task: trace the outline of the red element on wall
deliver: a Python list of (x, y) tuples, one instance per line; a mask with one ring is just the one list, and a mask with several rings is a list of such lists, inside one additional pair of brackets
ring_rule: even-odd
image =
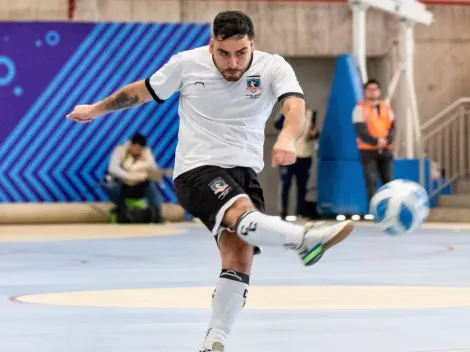
[(76, 0), (68, 0), (68, 18), (69, 20), (73, 20), (74, 18), (76, 6)]

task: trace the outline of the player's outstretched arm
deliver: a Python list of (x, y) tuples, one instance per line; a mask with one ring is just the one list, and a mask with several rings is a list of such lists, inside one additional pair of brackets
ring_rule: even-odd
[(77, 105), (72, 112), (67, 115), (66, 118), (78, 122), (87, 123), (105, 114), (115, 111), (130, 108), (147, 102), (153, 99), (143, 80), (141, 80), (128, 85), (120, 89), (110, 96), (94, 104), (84, 105)]
[(295, 143), (297, 139), (302, 134), (305, 127), (306, 118), (305, 113), (305, 102), (303, 98), (292, 96), (283, 101), (281, 106), (285, 119), (282, 129), (273, 148), (272, 161), (272, 166), (293, 164), (296, 160), (295, 147)]

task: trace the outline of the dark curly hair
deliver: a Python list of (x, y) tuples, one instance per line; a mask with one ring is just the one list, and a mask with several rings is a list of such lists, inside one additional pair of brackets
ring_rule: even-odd
[(254, 38), (254, 26), (252, 21), (249, 16), (244, 13), (240, 11), (225, 11), (219, 13), (215, 18), (213, 24), (213, 32), (214, 38), (222, 41), (231, 38), (242, 38), (246, 35), (250, 40)]

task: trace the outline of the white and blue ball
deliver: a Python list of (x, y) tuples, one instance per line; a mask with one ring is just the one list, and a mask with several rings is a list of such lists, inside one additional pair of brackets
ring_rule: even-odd
[(397, 179), (379, 188), (371, 200), (370, 205), (370, 213), (374, 215), (375, 221), (387, 234), (396, 235), (412, 232), (421, 226), (425, 221), (429, 213), (429, 198), (427, 192), (422, 186), (415, 182), (401, 179)]

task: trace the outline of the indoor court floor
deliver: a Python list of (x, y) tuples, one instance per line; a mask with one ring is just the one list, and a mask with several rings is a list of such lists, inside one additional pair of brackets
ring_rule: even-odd
[[(125, 226), (107, 225), (67, 226), (0, 226), (0, 351), (11, 352), (199, 352), (210, 314), (211, 294), (220, 269), (220, 262), (214, 240), (200, 224), (173, 224), (160, 226)], [(351, 237), (326, 255), (314, 267), (304, 268), (293, 251), (275, 248), (264, 248), (263, 254), (255, 259), (247, 304), (226, 346), (226, 352), (273, 352), (300, 351), (329, 352), (422, 352), (470, 351), (470, 225), (429, 225), (412, 235), (392, 237), (383, 234), (370, 224), (359, 224)]]

